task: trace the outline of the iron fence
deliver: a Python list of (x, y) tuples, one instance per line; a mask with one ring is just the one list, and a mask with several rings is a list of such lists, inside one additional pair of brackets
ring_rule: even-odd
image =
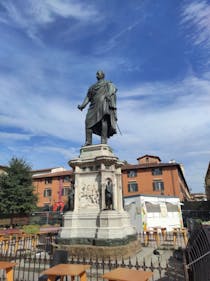
[[(168, 280), (172, 281), (185, 281), (183, 263), (178, 263), (176, 259), (172, 256), (167, 262), (163, 263), (159, 260), (152, 259), (149, 261), (144, 258), (140, 261), (137, 257), (134, 262), (130, 259), (124, 260), (123, 258), (114, 260), (110, 259), (98, 259), (97, 257), (93, 257), (88, 258), (84, 257), (75, 257), (71, 256), (73, 257), (69, 257), (68, 263), (75, 264), (87, 264), (91, 265), (90, 269), (87, 271), (88, 281), (101, 281), (103, 280), (101, 276), (106, 272), (110, 271), (118, 267), (122, 267), (132, 269), (140, 270), (149, 271), (153, 272), (153, 276), (151, 280), (168, 281)], [(14, 269), (14, 281), (37, 281), (40, 276), (45, 269), (49, 268), (52, 260), (52, 258), (45, 253), (28, 253), (24, 252), (17, 256), (11, 257), (3, 257), (3, 260), (13, 261), (17, 263), (17, 265)], [(1, 272), (0, 280), (5, 280), (5, 273)]]
[[(106, 272), (118, 267), (122, 267), (139, 270), (150, 271), (154, 272), (152, 280), (167, 281), (186, 281), (185, 270), (183, 259), (183, 255), (184, 239), (182, 233), (167, 233), (167, 237), (159, 235), (158, 241), (155, 232), (153, 233), (144, 233), (139, 236), (142, 243), (142, 250), (136, 256), (128, 258), (123, 257), (119, 258), (111, 259), (92, 257), (73, 256), (69, 252), (68, 263), (85, 264), (90, 264), (91, 268), (87, 271), (88, 281), (102, 281), (102, 275)], [(6, 244), (4, 240), (0, 241), (0, 259), (6, 261), (13, 261), (17, 263), (16, 267), (14, 269), (14, 281), (37, 281), (42, 272), (46, 269), (49, 268), (52, 260), (53, 246), (56, 242), (56, 236), (51, 234), (41, 234), (39, 235), (31, 235), (19, 237), (9, 237)], [(0, 273), (0, 280), (5, 280), (5, 274), (2, 270)], [(170, 250), (167, 257), (165, 250)], [(147, 254), (143, 256), (143, 252)], [(150, 250), (151, 255), (148, 254)]]
[(192, 281), (210, 281), (210, 225), (201, 225), (200, 228), (194, 229), (196, 230), (192, 233), (187, 245), (186, 250), (186, 255), (187, 267), (186, 265), (189, 280)]

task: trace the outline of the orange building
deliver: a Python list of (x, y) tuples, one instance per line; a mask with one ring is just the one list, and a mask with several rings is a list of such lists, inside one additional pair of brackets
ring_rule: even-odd
[[(138, 164), (135, 165), (127, 164), (122, 167), (122, 175), (123, 197), (128, 197), (138, 195), (161, 195), (178, 197), (181, 201), (190, 200), (190, 193), (187, 184), (185, 180), (182, 166), (174, 161), (170, 163), (162, 163), (159, 157), (155, 156), (145, 155), (145, 156), (138, 158)], [(62, 168), (50, 168), (46, 169), (33, 171), (33, 183), (35, 187), (35, 192), (38, 196), (38, 207), (55, 206), (60, 202), (67, 204), (68, 196), (73, 180), (73, 174), (72, 170), (66, 170)]]
[(37, 207), (51, 207), (53, 210), (62, 209), (68, 200), (68, 195), (72, 185), (72, 171), (61, 168), (49, 168), (51, 169), (46, 169), (33, 171), (33, 184), (35, 188), (35, 192), (38, 196), (38, 202)]
[(128, 197), (138, 195), (158, 195), (171, 196), (178, 197), (182, 201), (186, 200), (190, 200), (190, 195), (188, 186), (184, 177), (183, 167), (179, 164), (174, 161), (167, 163), (162, 163), (160, 158), (156, 156), (146, 155), (138, 158), (138, 164), (134, 165), (128, 164), (122, 167), (122, 176), (123, 196)]

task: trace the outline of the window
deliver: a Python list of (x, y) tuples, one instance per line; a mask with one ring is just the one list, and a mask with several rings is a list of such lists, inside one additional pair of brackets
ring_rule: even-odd
[(169, 212), (178, 212), (179, 210), (178, 205), (177, 204), (173, 204), (168, 202), (166, 202), (167, 210)]
[(51, 197), (52, 193), (52, 190), (50, 189), (45, 189), (44, 192), (44, 197)]
[(162, 175), (162, 168), (153, 168), (152, 171), (152, 175)]
[(138, 190), (138, 184), (135, 182), (129, 182), (128, 185), (128, 192), (137, 192)]
[(66, 182), (70, 182), (70, 176), (64, 176), (63, 181)]
[(48, 177), (50, 178), (45, 178), (45, 184), (51, 184), (52, 182), (52, 178)]
[(137, 175), (137, 171), (135, 170), (131, 170), (129, 171), (128, 172), (128, 177), (136, 177)]
[(62, 191), (62, 196), (67, 196), (69, 194), (70, 188), (69, 187), (67, 188), (63, 188)]
[(153, 191), (163, 191), (164, 189), (164, 185), (163, 181), (159, 180), (155, 180), (154, 182), (153, 180)]
[(160, 209), (160, 205), (158, 204), (151, 203), (149, 202), (145, 202), (147, 212), (160, 212), (161, 210)]

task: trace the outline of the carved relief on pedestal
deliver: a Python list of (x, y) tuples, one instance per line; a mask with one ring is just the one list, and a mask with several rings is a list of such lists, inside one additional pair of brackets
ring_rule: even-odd
[(99, 192), (98, 187), (94, 184), (83, 184), (80, 190), (79, 196), (80, 206), (81, 207), (98, 207), (99, 205)]

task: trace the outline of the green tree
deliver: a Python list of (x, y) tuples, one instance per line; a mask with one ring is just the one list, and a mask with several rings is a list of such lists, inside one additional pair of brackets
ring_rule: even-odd
[(35, 209), (36, 209), (37, 197), (34, 193), (34, 187), (32, 182), (32, 178), (31, 167), (22, 159), (12, 158), (8, 166), (5, 171), (6, 173), (0, 175), (0, 212), (3, 214), (25, 214), (29, 213)]

